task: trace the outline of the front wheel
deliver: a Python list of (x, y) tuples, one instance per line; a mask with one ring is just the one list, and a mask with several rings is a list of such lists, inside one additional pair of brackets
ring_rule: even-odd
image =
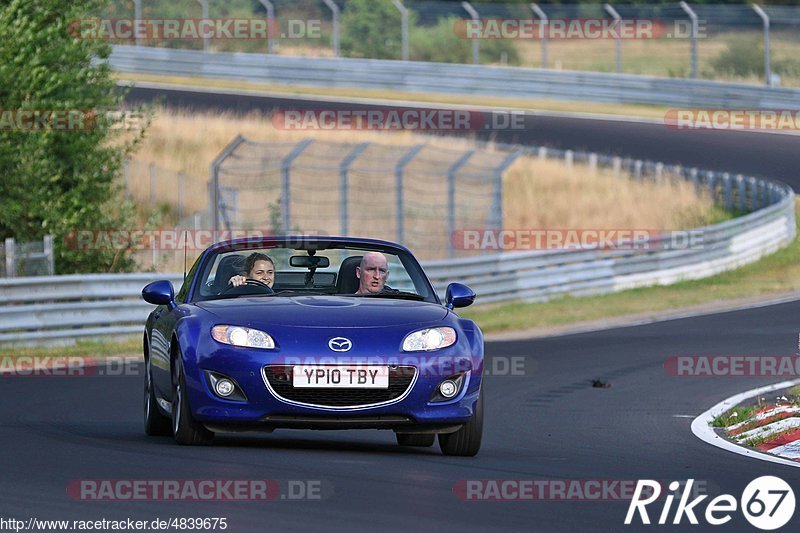
[(172, 423), (173, 436), (178, 444), (185, 445), (201, 445), (208, 444), (214, 439), (214, 434), (192, 418), (186, 387), (185, 375), (181, 358), (177, 356), (175, 363), (175, 369), (173, 373), (173, 382)]
[(483, 399), (484, 395), (481, 392), (476, 407), (472, 417), (463, 427), (454, 433), (446, 434), (439, 434), (438, 437), (440, 449), (444, 455), (453, 456), (475, 456), (479, 451), (481, 446), (483, 425)]

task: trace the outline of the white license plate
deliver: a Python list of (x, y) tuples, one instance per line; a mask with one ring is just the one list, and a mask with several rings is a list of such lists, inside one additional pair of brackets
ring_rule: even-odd
[(388, 366), (329, 365), (302, 366), (298, 365), (293, 367), (293, 387), (298, 388), (356, 388), (387, 389), (389, 382), (389, 373)]

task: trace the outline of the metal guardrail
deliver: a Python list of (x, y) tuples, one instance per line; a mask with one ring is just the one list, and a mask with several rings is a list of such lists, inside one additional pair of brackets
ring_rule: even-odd
[(800, 109), (800, 89), (780, 88), (699, 80), (577, 71), (557, 71), (541, 69), (364, 59), (295, 57), (260, 54), (211, 52), (126, 46), (115, 46), (109, 61), (114, 71), (125, 72), (239, 80), (250, 82), (304, 86), (339, 87), (496, 96), (500, 95), (511, 98), (546, 98), (617, 103), (632, 103), (687, 107), (739, 109)]
[[(753, 209), (749, 214), (719, 224), (697, 229), (704, 239), (701, 247), (689, 248), (653, 245), (647, 250), (556, 250), (504, 253), (464, 259), (425, 261), (423, 265), (437, 291), (443, 295), (449, 281), (465, 282), (474, 289), (482, 303), (518, 300), (541, 301), (564, 294), (579, 295), (606, 293), (637, 287), (672, 284), (679, 281), (706, 277), (750, 263), (785, 246), (794, 239), (796, 230), (794, 193), (788, 186), (767, 180), (690, 172), (689, 179), (714, 191), (715, 199), (727, 198), (727, 204)], [(140, 291), (145, 284), (156, 279), (169, 279), (178, 288), (183, 275), (151, 273), (115, 275), (75, 275), (33, 278), (0, 279), (0, 344), (41, 342), (98, 336), (140, 334), (147, 314), (152, 307), (141, 300)], [(641, 162), (633, 162), (635, 167), (642, 168)]]

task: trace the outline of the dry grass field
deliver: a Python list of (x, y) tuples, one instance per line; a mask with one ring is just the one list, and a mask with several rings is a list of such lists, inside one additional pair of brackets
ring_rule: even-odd
[[(424, 239), (433, 234), (425, 217), (446, 203), (446, 183), (443, 171), (457, 155), (474, 146), (473, 140), (425, 136), (411, 132), (325, 131), (288, 131), (275, 128), (269, 117), (256, 114), (241, 116), (230, 114), (194, 114), (159, 109), (142, 145), (129, 165), (129, 193), (144, 214), (149, 209), (150, 187), (149, 163), (157, 167), (156, 193), (165, 216), (160, 223), (167, 228), (177, 223), (177, 174), (182, 171), (186, 175), (184, 215), (206, 210), (208, 205), (207, 185), (210, 162), (238, 133), (259, 143), (247, 146), (250, 153), (298, 142), (305, 138), (342, 143), (342, 149), (321, 144), (303, 160), (297, 160), (302, 168), (293, 174), (293, 179), (314, 185), (301, 189), (292, 218), (305, 223), (303, 228), (339, 233), (338, 212), (334, 209), (338, 195), (338, 162), (348, 148), (365, 141), (396, 147), (392, 153), (401, 154), (404, 148), (424, 142), (428, 145), (407, 171), (410, 177), (406, 197), (407, 205), (418, 205), (420, 216), (407, 216), (407, 240)], [(645, 228), (670, 229), (694, 227), (718, 220), (723, 216), (707, 197), (697, 195), (687, 183), (664, 180), (660, 183), (631, 181), (604, 171), (593, 173), (584, 165), (576, 164), (569, 169), (562, 161), (541, 159), (532, 155), (520, 157), (504, 174), (504, 227), (520, 229), (539, 228)], [(351, 234), (367, 233), (391, 239), (395, 229), (392, 221), (382, 226), (374, 223), (376, 219), (393, 218), (392, 187), (394, 159), (370, 147), (353, 167), (351, 181)], [(250, 209), (264, 213), (277, 199), (277, 172), (261, 174), (262, 187), (253, 187), (254, 194), (239, 195), (255, 203)], [(473, 168), (499, 161), (503, 157), (489, 145), (471, 161)], [(472, 195), (485, 206), (490, 189), (475, 188)], [(267, 220), (265, 215), (261, 220), (246, 220), (239, 227), (263, 227)], [(142, 267), (149, 268), (152, 256), (144, 254)], [(459, 227), (470, 227), (468, 220), (459, 220)], [(446, 244), (432, 241), (429, 247), (434, 248)], [(248, 212), (248, 204), (244, 203), (241, 210)], [(318, 166), (328, 164), (329, 170)]]

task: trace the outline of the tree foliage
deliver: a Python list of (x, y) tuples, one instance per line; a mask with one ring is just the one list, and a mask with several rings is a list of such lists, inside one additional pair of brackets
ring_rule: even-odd
[(57, 273), (128, 270), (133, 262), (122, 253), (111, 250), (74, 249), (69, 238), (75, 231), (131, 227), (132, 208), (119, 202), (118, 180), (124, 157), (140, 137), (141, 131), (125, 141), (121, 140), (120, 118), (108, 113), (118, 109), (123, 96), (116, 88), (105, 60), (110, 53), (110, 46), (102, 41), (77, 38), (71, 22), (100, 13), (103, 2), (95, 0), (0, 0), (0, 103), (6, 117), (21, 117), (20, 111), (43, 113), (56, 112), (83, 113), (82, 128), (77, 131), (54, 127), (37, 131), (16, 122), (0, 130), (0, 238), (12, 237), (21, 242), (41, 239), (46, 233), (55, 236)]

